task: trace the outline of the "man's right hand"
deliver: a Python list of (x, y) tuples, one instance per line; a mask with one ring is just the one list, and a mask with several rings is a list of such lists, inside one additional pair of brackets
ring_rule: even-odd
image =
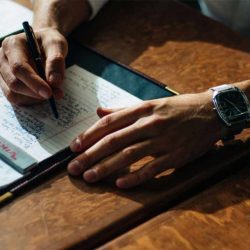
[(62, 98), (63, 94), (62, 90), (60, 88), (63, 80), (65, 68), (65, 58), (67, 54), (68, 48), (66, 39), (54, 28), (43, 28), (45, 29), (36, 30), (35, 33), (37, 39), (43, 56), (45, 65), (46, 80), (44, 80), (37, 74), (34, 63), (31, 58), (30, 54), (28, 50), (26, 38), (24, 33), (8, 37), (4, 40), (0, 49), (0, 85), (8, 100), (12, 103), (18, 105), (29, 105), (49, 98), (53, 95), (57, 99)]

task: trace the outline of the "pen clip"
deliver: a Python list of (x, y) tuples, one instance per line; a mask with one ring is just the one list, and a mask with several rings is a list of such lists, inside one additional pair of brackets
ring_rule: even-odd
[(30, 49), (31, 54), (32, 52), (32, 56), (35, 60), (37, 58), (41, 58), (41, 53), (40, 48), (37, 41), (36, 37), (32, 28), (29, 24), (28, 22), (24, 22), (23, 25), (24, 30), (27, 37), (27, 42)]

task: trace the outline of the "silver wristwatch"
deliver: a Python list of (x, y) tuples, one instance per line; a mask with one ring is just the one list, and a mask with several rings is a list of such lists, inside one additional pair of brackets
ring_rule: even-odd
[(238, 88), (228, 84), (224, 84), (210, 89), (215, 92), (213, 92), (213, 98), (214, 108), (217, 112), (220, 119), (223, 123), (226, 129), (226, 132), (224, 136), (223, 140), (229, 140), (234, 138), (234, 135), (239, 134), (243, 129), (247, 127), (247, 125), (250, 121), (250, 104), (248, 99), (244, 92)]

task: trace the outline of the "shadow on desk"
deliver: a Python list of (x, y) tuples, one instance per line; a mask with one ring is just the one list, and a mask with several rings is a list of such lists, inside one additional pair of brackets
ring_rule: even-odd
[[(115, 178), (118, 175), (112, 177), (105, 181), (95, 184), (87, 184), (80, 178), (69, 177), (72, 184), (84, 193), (97, 194), (114, 193), (117, 195), (141, 204), (150, 213), (157, 213), (165, 211), (168, 208), (172, 207), (180, 202), (189, 198), (231, 175), (236, 173), (242, 169), (250, 166), (248, 159), (250, 154), (250, 138), (244, 141), (238, 140), (233, 143), (222, 148), (217, 148), (210, 151), (206, 155), (195, 161), (190, 163), (182, 168), (172, 172), (169, 171), (138, 187), (129, 190), (121, 191), (115, 187)], [(250, 192), (246, 192), (241, 195), (237, 196), (233, 203), (227, 203), (219, 204), (215, 207), (200, 211), (203, 213), (212, 213), (218, 210), (224, 209), (225, 207), (234, 205), (250, 198)], [(239, 185), (243, 185), (242, 190), (244, 189), (244, 183), (240, 183)], [(128, 172), (127, 168), (123, 173), (123, 174)], [(244, 152), (241, 156), (240, 152)], [(237, 158), (242, 160), (237, 161)]]

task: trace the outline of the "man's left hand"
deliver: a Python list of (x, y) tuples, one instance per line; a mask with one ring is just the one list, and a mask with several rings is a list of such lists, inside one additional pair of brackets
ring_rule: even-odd
[(178, 168), (195, 159), (207, 152), (221, 136), (221, 125), (213, 108), (211, 90), (206, 92), (197, 94), (189, 94), (147, 101), (132, 107), (116, 110), (112, 110), (101, 108), (97, 110), (98, 115), (102, 118), (86, 131), (79, 135), (71, 144), (71, 151), (80, 153), (68, 166), (68, 170), (70, 174), (77, 176), (82, 174), (85, 181), (91, 183), (96, 182), (112, 174), (119, 169), (127, 167), (146, 156), (154, 156), (153, 160), (147, 163), (138, 170), (120, 177), (115, 181), (118, 188), (129, 188), (137, 185), (145, 181), (170, 168)]

